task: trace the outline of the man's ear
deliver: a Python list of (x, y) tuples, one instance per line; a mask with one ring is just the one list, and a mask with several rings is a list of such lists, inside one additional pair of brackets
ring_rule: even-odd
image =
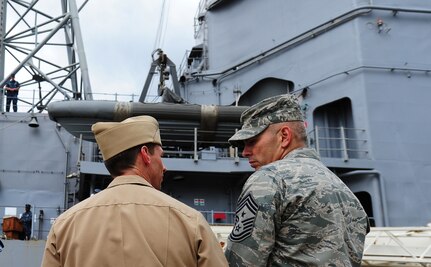
[(142, 146), (140, 150), (140, 153), (142, 157), (143, 161), (145, 164), (149, 164), (151, 163), (151, 159), (148, 147), (146, 146)]
[(282, 148), (287, 148), (290, 144), (292, 141), (292, 131), (289, 127), (285, 125), (280, 129), (281, 143)]

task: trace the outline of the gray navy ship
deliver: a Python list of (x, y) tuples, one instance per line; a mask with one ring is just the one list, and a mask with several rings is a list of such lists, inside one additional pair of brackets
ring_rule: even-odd
[[(146, 114), (158, 118), (165, 153), (164, 162), (168, 170), (164, 178), (162, 191), (200, 211), (214, 228), (233, 225), (235, 205), (243, 184), (253, 171), (239, 149), (231, 148), (227, 141), (240, 127), (240, 114), (249, 106), (273, 95), (294, 94), (299, 98), (306, 119), (309, 145), (317, 150), (324, 164), (347, 184), (364, 206), (374, 230), (367, 239), (364, 266), (407, 266), (431, 266), (431, 231), (428, 225), (431, 221), (431, 117), (427, 115), (431, 110), (431, 2), (420, 0), (305, 0), (301, 1), (283, 0), (259, 1), (201, 0), (194, 21), (195, 46), (191, 48), (185, 61), (177, 65), (169, 59), (169, 52), (158, 49), (152, 53), (153, 62), (139, 98), (94, 100), (79, 21), (79, 13), (87, 1), (78, 6), (75, 0), (63, 0), (59, 15), (38, 9), (37, 2), (1, 0), (0, 80), (3, 87), (11, 74), (26, 72), (29, 78), (23, 81), (19, 98), (20, 112), (5, 112), (5, 95), (0, 96), (0, 218), (20, 217), (26, 203), (31, 204), (33, 214), (32, 241), (13, 240), (4, 233), (0, 250), (0, 266), (39, 266), (45, 239), (53, 221), (65, 210), (105, 188), (111, 181), (91, 132), (91, 125), (98, 121), (120, 121), (128, 117)], [(158, 78), (158, 92), (161, 102), (147, 102), (152, 78)], [(65, 59), (60, 64), (49, 58), (53, 43), (65, 50)], [(395, 236), (417, 237), (412, 248), (408, 243), (396, 248), (402, 240), (391, 239), (395, 230)], [(15, 10), (18, 15), (13, 23), (5, 18)], [(15, 60), (13, 68), (5, 67), (8, 57)], [(386, 233), (383, 243), (378, 242), (381, 233)], [(24, 29), (18, 26), (24, 22), (28, 23)]]

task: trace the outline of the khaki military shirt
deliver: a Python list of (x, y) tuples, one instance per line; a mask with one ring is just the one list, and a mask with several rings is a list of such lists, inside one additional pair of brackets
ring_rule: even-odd
[(237, 205), (235, 224), (228, 240), (225, 254), (230, 266), (360, 266), (365, 238), (369, 229), (368, 218), (359, 201), (344, 183), (321, 163), (314, 149), (303, 148), (292, 151), (283, 159), (262, 167), (248, 178), (244, 186)]
[(158, 266), (211, 266), (215, 267), (228, 266), (221, 247), (211, 229), (201, 213), (157, 190), (141, 177), (137, 176), (121, 176), (114, 179), (106, 189), (72, 207), (56, 219), (49, 233), (42, 264), (43, 267), (55, 266), (80, 267), (113, 266), (117, 267)]

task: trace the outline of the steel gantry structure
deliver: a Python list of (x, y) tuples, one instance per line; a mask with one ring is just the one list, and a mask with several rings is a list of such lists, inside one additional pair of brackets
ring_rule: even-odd
[[(12, 74), (16, 74), (17, 79), (21, 85), (19, 96), (19, 106), (26, 106), (26, 112), (33, 112), (35, 108), (40, 112), (44, 111), (48, 103), (55, 100), (92, 100), (92, 93), (83, 41), (79, 21), (79, 13), (89, 0), (82, 1), (78, 7), (77, 1), (73, 0), (41, 1), (37, 0), (26, 1), (20, 0), (0, 0), (0, 85), (2, 89)], [(4, 92), (0, 96), (0, 111), (4, 113)]]

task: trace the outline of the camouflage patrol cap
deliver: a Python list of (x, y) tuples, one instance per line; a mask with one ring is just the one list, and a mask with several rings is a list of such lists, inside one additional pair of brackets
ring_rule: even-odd
[(287, 94), (271, 97), (263, 100), (247, 109), (242, 113), (240, 121), (243, 123), (242, 128), (228, 140), (231, 145), (236, 146), (240, 145), (243, 141), (256, 136), (261, 133), (271, 124), (292, 121), (304, 121), (304, 119), (299, 103), (294, 95)]

